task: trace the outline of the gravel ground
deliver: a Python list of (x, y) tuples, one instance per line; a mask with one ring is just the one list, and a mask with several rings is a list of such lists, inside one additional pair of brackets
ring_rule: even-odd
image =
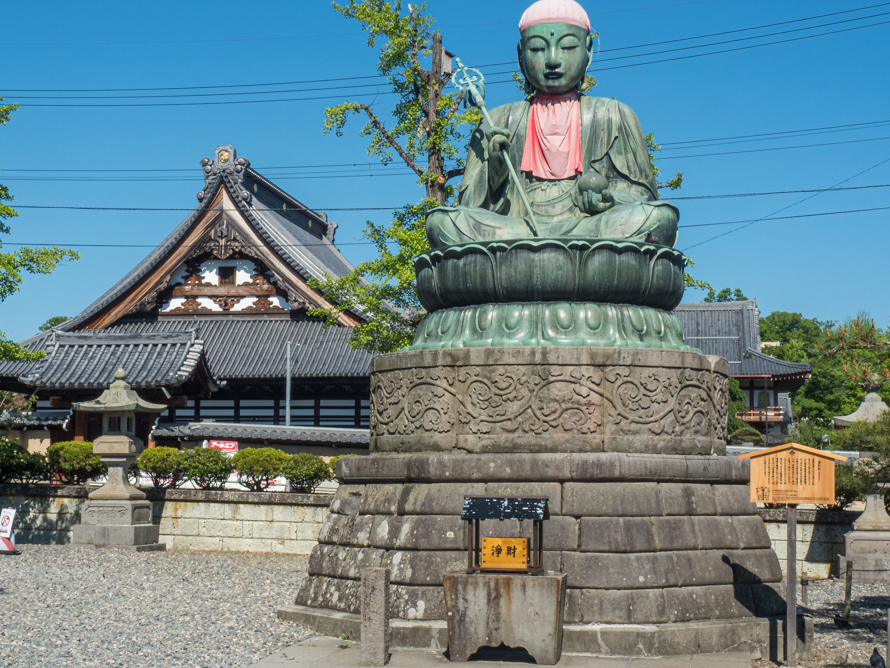
[(0, 620), (0, 665), (13, 667), (60, 666), (192, 667), (247, 666), (310, 635), (306, 628), (276, 620), (276, 607), (293, 599), (306, 568), (306, 557), (232, 552), (176, 551), (161, 553), (133, 553), (119, 550), (61, 546), (22, 545), (20, 556), (0, 556), (0, 600), (3, 612)]
[[(832, 668), (836, 666), (853, 666), (869, 668), (869, 663), (874, 647), (878, 647), (881, 654), (886, 660), (887, 626), (887, 610), (890, 606), (890, 585), (868, 584), (859, 585), (853, 584), (851, 621), (873, 622), (878, 626), (852, 624), (850, 629), (839, 629), (831, 619), (814, 614), (815, 638), (815, 661), (802, 661), (801, 666), (808, 668)], [(808, 590), (808, 607), (822, 615), (841, 615), (843, 611), (844, 595), (844, 580), (811, 581)], [(755, 668), (770, 668), (777, 665), (768, 661), (762, 660), (754, 663)]]

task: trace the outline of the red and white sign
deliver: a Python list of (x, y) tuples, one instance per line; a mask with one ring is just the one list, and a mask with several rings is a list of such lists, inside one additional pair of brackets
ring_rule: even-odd
[(15, 513), (15, 508), (4, 508), (0, 513), (0, 552), (16, 552), (14, 533), (13, 533)]
[(207, 443), (209, 448), (220, 450), (223, 454), (230, 455), (234, 455), (238, 450), (238, 441), (233, 441), (211, 440)]

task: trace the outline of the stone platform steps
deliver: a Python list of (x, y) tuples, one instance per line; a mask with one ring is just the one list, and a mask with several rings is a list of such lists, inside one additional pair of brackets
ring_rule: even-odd
[[(723, 655), (742, 650), (748, 656), (757, 651), (774, 661), (784, 659), (784, 619), (777, 617), (741, 618), (694, 621), (678, 624), (568, 624), (564, 626), (563, 653), (591, 656), (611, 656), (626, 660), (631, 657), (641, 659), (662, 656)], [(360, 639), (361, 620), (358, 614), (318, 609), (292, 604), (279, 607), (277, 614), (279, 619), (298, 623), (326, 636)], [(392, 636), (391, 647), (398, 649), (435, 649), (442, 653), (448, 646), (447, 622), (440, 620), (415, 621), (391, 619)], [(797, 634), (798, 656), (805, 659), (812, 657), (813, 619), (798, 614)]]
[[(729, 653), (638, 658), (610, 657), (601, 657), (567, 654), (556, 664), (557, 668), (751, 668), (751, 655), (746, 651)], [(361, 666), (359, 644), (324, 636), (316, 636), (282, 650), (255, 664), (249, 668), (328, 668)], [(436, 666), (471, 666), (475, 668), (515, 667), (523, 664), (512, 661), (501, 661), (496, 653), (491, 660), (475, 661), (467, 663), (453, 663), (447, 660), (443, 652), (434, 650), (394, 650), (387, 666), (421, 668)]]

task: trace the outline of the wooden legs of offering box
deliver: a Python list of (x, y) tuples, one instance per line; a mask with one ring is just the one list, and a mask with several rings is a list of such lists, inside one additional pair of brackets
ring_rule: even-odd
[(509, 574), (479, 574), (449, 573), (444, 576), (444, 588), (447, 617), (450, 661), (466, 661), (481, 648), (504, 645), (513, 648), (524, 648), (540, 665), (554, 665), (559, 661), (562, 649), (563, 624), (566, 590), (566, 573), (547, 573), (539, 575)]

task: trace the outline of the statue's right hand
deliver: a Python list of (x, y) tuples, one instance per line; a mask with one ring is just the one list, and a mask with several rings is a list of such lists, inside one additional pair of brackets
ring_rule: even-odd
[(489, 143), (489, 154), (494, 159), (501, 159), (504, 153), (508, 151), (510, 147), (510, 141), (508, 137), (508, 130), (498, 127), (491, 127), (486, 132)]

